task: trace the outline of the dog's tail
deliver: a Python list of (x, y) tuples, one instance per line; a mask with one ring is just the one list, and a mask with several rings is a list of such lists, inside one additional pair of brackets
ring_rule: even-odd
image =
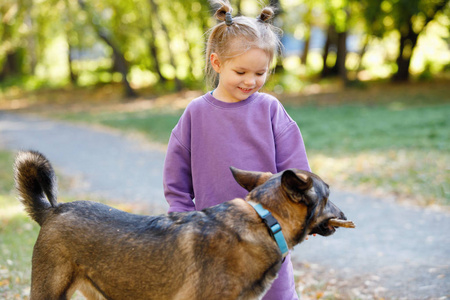
[(40, 225), (42, 225), (46, 218), (47, 214), (51, 211), (49, 208), (57, 206), (57, 187), (56, 178), (52, 166), (45, 156), (38, 152), (34, 151), (24, 151), (18, 153), (14, 164), (14, 171), (16, 188), (18, 192), (19, 199), (24, 205), (26, 210), (30, 217)]

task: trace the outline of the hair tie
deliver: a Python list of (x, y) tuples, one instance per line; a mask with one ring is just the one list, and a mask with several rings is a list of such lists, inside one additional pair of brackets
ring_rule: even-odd
[(226, 12), (226, 15), (225, 22), (227, 26), (231, 26), (233, 24), (233, 20), (230, 12)]

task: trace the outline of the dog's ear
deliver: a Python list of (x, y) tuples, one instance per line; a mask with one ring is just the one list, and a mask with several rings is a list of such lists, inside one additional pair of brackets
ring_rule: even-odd
[(266, 182), (273, 174), (269, 172), (265, 172), (247, 171), (241, 170), (234, 167), (230, 167), (231, 173), (232, 171), (233, 176), (238, 183), (249, 192), (253, 190), (256, 187)]
[(300, 200), (306, 201), (307, 206), (309, 203), (308, 198), (304, 195), (308, 190), (312, 188), (313, 184), (311, 177), (303, 174), (297, 174), (291, 170), (287, 170), (282, 173), (281, 181), (283, 190), (287, 193), (292, 200), (297, 201), (302, 201)]

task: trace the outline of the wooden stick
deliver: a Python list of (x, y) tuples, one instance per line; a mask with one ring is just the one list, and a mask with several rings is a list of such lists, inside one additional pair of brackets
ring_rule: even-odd
[(354, 228), (355, 228), (355, 224), (351, 221), (338, 219), (334, 218), (335, 219), (330, 219), (328, 223), (330, 226), (337, 227)]

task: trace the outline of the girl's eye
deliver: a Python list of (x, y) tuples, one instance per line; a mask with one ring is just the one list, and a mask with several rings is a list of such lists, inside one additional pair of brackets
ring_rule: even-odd
[(244, 75), (244, 72), (234, 71), (239, 75)]
[(258, 76), (262, 76), (266, 73), (259, 73), (255, 74)]

